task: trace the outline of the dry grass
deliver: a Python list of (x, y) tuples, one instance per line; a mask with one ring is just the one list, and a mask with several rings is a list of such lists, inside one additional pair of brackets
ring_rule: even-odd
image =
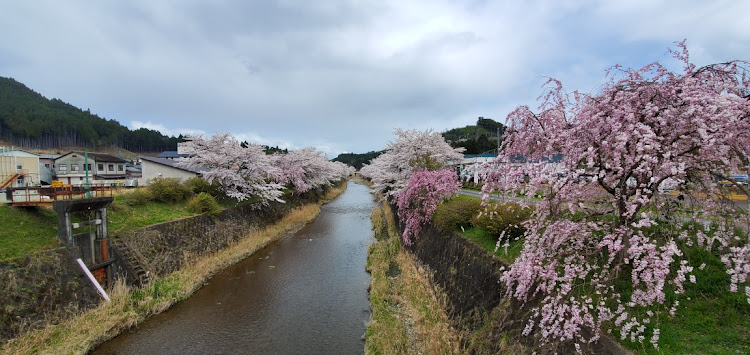
[(319, 214), (320, 208), (318, 204), (310, 204), (292, 211), (277, 224), (258, 230), (250, 231), (247, 236), (234, 245), (216, 253), (198, 259), (185, 268), (136, 290), (118, 283), (110, 293), (111, 301), (57, 325), (49, 326), (41, 330), (28, 333), (5, 344), (0, 351), (5, 354), (84, 354), (99, 344), (140, 323), (150, 316), (161, 312), (189, 296), (203, 285), (212, 275), (230, 265), (243, 259), (269, 243), (297, 229), (313, 220)]
[(337, 197), (346, 190), (346, 189), (348, 185), (346, 180), (337, 186), (335, 185), (332, 187), (330, 189), (323, 198), (321, 202), (322, 203), (326, 203), (332, 200)]
[(370, 181), (365, 179), (360, 176), (356, 176), (351, 178), (355, 183), (371, 187), (373, 186), (373, 183)]
[(397, 284), (397, 292), (394, 296), (403, 307), (401, 308), (402, 316), (414, 324), (413, 342), (418, 353), (425, 354), (460, 354), (460, 340), (458, 334), (452, 325), (445, 311), (447, 302), (444, 293), (432, 285), (430, 272), (418, 263), (413, 255), (401, 249), (397, 257), (397, 262), (402, 271)]
[(428, 272), (415, 261), (414, 257), (401, 248), (392, 213), (389, 206), (383, 202), (381, 207), (374, 209), (371, 217), (378, 242), (374, 243), (370, 248), (367, 267), (371, 274), (370, 299), (372, 317), (367, 326), (365, 352), (369, 354), (400, 354), (411, 353), (434, 354), (460, 354), (460, 341), (445, 312), (445, 296), (433, 287)]
[(405, 354), (409, 348), (409, 342), (406, 331), (406, 326), (398, 317), (397, 305), (391, 296), (395, 291), (394, 282), (388, 274), (390, 265), (394, 262), (400, 248), (397, 238), (389, 235), (388, 230), (384, 228), (383, 212), (381, 208), (374, 208), (371, 217), (378, 242), (371, 245), (368, 251), (367, 269), (371, 275), (370, 294), (371, 320), (367, 323), (365, 349), (366, 354)]

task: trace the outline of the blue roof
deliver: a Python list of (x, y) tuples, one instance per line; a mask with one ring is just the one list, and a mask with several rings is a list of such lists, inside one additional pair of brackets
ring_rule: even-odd
[(188, 155), (186, 154), (178, 154), (178, 152), (176, 151), (165, 151), (156, 156), (159, 158), (171, 158), (188, 157)]
[(481, 153), (483, 154), (464, 154), (464, 158), (468, 159), (473, 158), (496, 158), (497, 156), (497, 154), (485, 153)]

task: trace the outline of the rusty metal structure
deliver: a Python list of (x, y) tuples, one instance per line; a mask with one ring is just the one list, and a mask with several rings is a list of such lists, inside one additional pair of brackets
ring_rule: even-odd
[(79, 199), (90, 197), (113, 197), (114, 188), (110, 185), (106, 184), (92, 184), (88, 185), (53, 187), (28, 187), (8, 188), (6, 191), (6, 197), (11, 206), (21, 207), (42, 206), (52, 206), (55, 201), (59, 201)]

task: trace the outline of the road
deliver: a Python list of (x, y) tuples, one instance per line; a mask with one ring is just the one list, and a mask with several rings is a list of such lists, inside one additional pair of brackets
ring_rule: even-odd
[[(523, 202), (530, 204), (537, 205), (541, 201), (532, 199), (519, 197), (506, 197), (508, 196), (502, 198), (502, 201)], [(461, 189), (459, 193), (463, 195), (475, 197), (482, 198), (482, 193), (474, 190)], [(497, 201), (499, 200), (499, 196), (496, 194), (491, 194), (489, 199)]]

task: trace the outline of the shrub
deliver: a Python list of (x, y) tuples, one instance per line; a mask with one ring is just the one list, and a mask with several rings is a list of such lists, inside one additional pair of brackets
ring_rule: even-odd
[(181, 183), (179, 178), (156, 178), (151, 179), (149, 189), (152, 195), (153, 200), (163, 202), (177, 202), (184, 201), (193, 194), (189, 188)]
[(219, 213), (221, 209), (213, 196), (205, 192), (202, 192), (190, 199), (187, 204), (188, 210), (197, 213), (206, 213), (213, 216)]
[(185, 180), (182, 184), (189, 189), (195, 194), (199, 194), (203, 192), (207, 193), (212, 196), (216, 198), (221, 194), (220, 185), (216, 182), (210, 183), (204, 179), (199, 177), (192, 177)]
[(151, 192), (150, 192), (148, 188), (135, 188), (131, 192), (122, 195), (122, 199), (125, 204), (129, 206), (133, 206), (140, 205), (151, 200), (152, 200), (153, 196)]
[(442, 233), (449, 233), (461, 227), (467, 228), (471, 226), (473, 218), (478, 215), (481, 205), (480, 200), (467, 196), (457, 196), (438, 206), (434, 218), (434, 224)]
[(525, 228), (522, 224), (525, 220), (529, 218), (533, 209), (523, 207), (516, 203), (509, 202), (502, 204), (493, 203), (484, 211), (478, 216), (474, 218), (474, 225), (483, 229), (490, 234), (498, 238), (503, 231), (507, 238), (513, 239), (521, 237), (525, 233)]
[(472, 178), (472, 180), (462, 182), (462, 187), (465, 188), (474, 190), (479, 191), (481, 191), (484, 184), (483, 182), (474, 183)]

